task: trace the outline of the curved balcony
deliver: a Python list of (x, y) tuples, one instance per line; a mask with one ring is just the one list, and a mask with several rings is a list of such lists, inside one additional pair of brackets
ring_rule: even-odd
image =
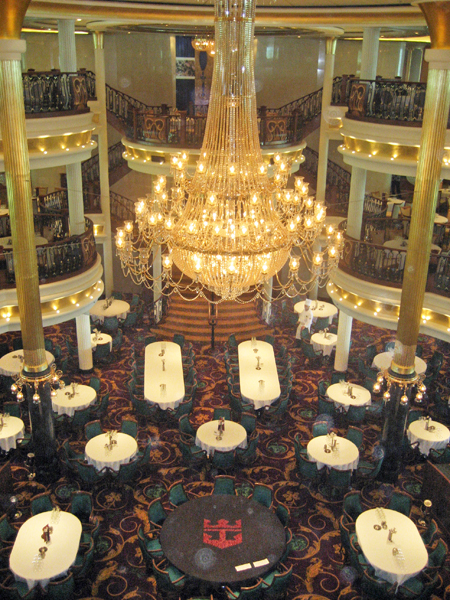
[[(364, 240), (357, 240), (345, 234), (343, 254), (337, 272), (333, 273), (328, 284), (328, 290), (336, 305), (355, 318), (382, 327), (395, 329), (397, 325), (407, 248), (406, 240), (409, 232), (410, 219), (371, 218), (366, 220), (363, 230)], [(446, 226), (437, 224), (434, 226), (433, 243), (430, 259), (427, 283), (422, 316), (421, 332), (450, 342), (450, 236)]]

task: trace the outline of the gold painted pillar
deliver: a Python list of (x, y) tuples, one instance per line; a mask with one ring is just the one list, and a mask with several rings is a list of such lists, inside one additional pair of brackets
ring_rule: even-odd
[(21, 65), (21, 55), (25, 50), (26, 44), (20, 37), (23, 19), (30, 0), (1, 0), (0, 5), (0, 119), (4, 156), (8, 201), (10, 213), (16, 284), (24, 351), (24, 371), (30, 373), (39, 373), (48, 369), (45, 353), (39, 290), (38, 272), (34, 233), (30, 172), (26, 131)]
[(414, 361), (428, 271), (432, 238), (442, 163), (442, 158), (450, 104), (450, 2), (420, 2), (419, 5), (425, 16), (429, 28), (432, 48), (426, 51), (425, 58), (429, 63), (429, 68), (418, 164), (417, 168), (407, 255), (405, 265), (397, 337), (391, 369), (395, 374), (408, 376), (414, 374)]

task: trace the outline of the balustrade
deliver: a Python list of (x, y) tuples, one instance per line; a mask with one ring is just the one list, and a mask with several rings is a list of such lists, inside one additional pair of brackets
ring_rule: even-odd
[(87, 102), (95, 98), (95, 77), (93, 73), (85, 70), (81, 70), (75, 73), (63, 73), (56, 69), (46, 72), (37, 72), (31, 69), (22, 74), (24, 94), (25, 114), (30, 115), (51, 112), (58, 112), (88, 110)]

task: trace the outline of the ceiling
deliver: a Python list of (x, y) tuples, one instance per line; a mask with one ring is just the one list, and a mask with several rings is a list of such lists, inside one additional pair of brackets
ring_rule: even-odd
[[(428, 35), (425, 20), (419, 8), (404, 0), (381, 1), (377, 0), (321, 0), (317, 3), (312, 0), (258, 0), (256, 15), (256, 30), (258, 35), (292, 35), (356, 37), (362, 35), (364, 27), (381, 26), (381, 36), (386, 38), (415, 37)], [(165, 0), (161, 2), (124, 0), (32, 0), (25, 19), (24, 27), (42, 30), (56, 29), (58, 18), (77, 19), (77, 28), (81, 31), (98, 28), (110, 31), (118, 30), (135, 31), (159, 31), (188, 35), (213, 32), (213, 0)]]

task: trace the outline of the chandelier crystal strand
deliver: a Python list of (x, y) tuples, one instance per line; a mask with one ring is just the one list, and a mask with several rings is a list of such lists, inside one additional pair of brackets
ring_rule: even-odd
[[(294, 190), (285, 190), (293, 163), (280, 153), (274, 156), (272, 166), (265, 163), (260, 149), (254, 75), (254, 38), (255, 0), (217, 0), (215, 6), (215, 38), (216, 50), (209, 107), (203, 145), (193, 178), (187, 176), (188, 156), (184, 153), (173, 155), (171, 162), (175, 185), (168, 195), (165, 177), (160, 177), (154, 182), (153, 194), (136, 202), (136, 223), (125, 222), (125, 227), (117, 230), (116, 244), (123, 270), (137, 283), (153, 286), (151, 253), (156, 244), (164, 247), (162, 280), (159, 284), (164, 295), (176, 291), (184, 297), (187, 290), (215, 302), (237, 299), (247, 293), (245, 301), (259, 297), (267, 301), (283, 295), (293, 296), (308, 291), (315, 283), (324, 284), (331, 269), (337, 266), (342, 239), (330, 229), (323, 238), (321, 252), (314, 252), (317, 237), (323, 232), (326, 213), (325, 208), (308, 195), (308, 186), (301, 177), (296, 177)], [(267, 297), (267, 281), (278, 273), (289, 258), (289, 275), (284, 282), (277, 276), (273, 286), (273, 297)], [(193, 282), (175, 281), (172, 275), (172, 262)], [(309, 273), (306, 279), (300, 278), (299, 267), (303, 261), (308, 265)], [(214, 293), (214, 300), (207, 294), (207, 290)], [(269, 179), (268, 166), (274, 175)]]

